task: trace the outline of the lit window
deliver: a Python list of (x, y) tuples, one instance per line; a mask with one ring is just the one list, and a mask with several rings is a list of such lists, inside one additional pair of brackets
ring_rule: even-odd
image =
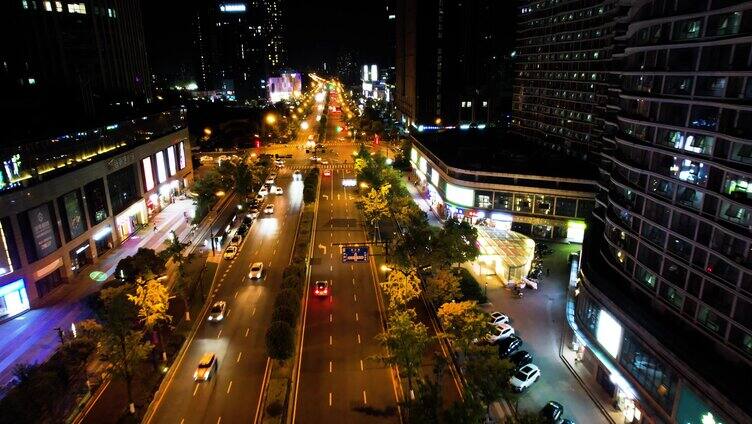
[(52, 6), (50, 1), (46, 1), (44, 2), (45, 10), (48, 11), (52, 11)]
[(34, 85), (36, 82), (34, 78), (28, 78), (28, 81), (29, 85)]
[(487, 107), (488, 106), (488, 102), (487, 101), (483, 101), (482, 105), (483, 107)]
[(56, 10), (57, 12), (61, 12), (63, 11), (63, 7), (62, 2), (58, 1), (55, 2)]
[(22, 5), (23, 9), (28, 9), (28, 5), (27, 0), (22, 0)]

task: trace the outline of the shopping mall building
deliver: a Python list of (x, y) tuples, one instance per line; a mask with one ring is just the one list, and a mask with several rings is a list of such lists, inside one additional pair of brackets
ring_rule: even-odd
[(153, 215), (168, 205), (191, 183), (193, 173), (184, 109), (174, 109), (123, 122), (4, 149), (0, 153), (0, 264), (0, 319), (8, 318), (38, 305), (52, 292), (81, 271), (88, 264), (96, 263), (99, 257), (124, 242), (142, 226), (147, 225)]
[(423, 196), (440, 216), (471, 220), (472, 224), (481, 221), (498, 229), (515, 231), (538, 239), (549, 239), (581, 243), (583, 239), (586, 219), (593, 209), (596, 187), (594, 170), (590, 165), (573, 160), (548, 149), (537, 150), (534, 146), (526, 146), (503, 133), (477, 129), (458, 129), (439, 132), (416, 132), (411, 138), (410, 160), (413, 165), (413, 179)]

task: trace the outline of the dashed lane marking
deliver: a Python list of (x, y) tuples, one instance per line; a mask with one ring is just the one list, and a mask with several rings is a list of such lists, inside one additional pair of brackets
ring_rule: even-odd
[(357, 336), (358, 345), (359, 344), (361, 344), (361, 337), (359, 333)]
[(333, 393), (329, 392), (329, 406), (332, 406), (332, 394)]
[(356, 322), (359, 321), (359, 316), (357, 312), (355, 314), (355, 320)]
[(329, 322), (331, 323), (333, 319), (333, 315), (331, 313), (329, 317)]
[(236, 363), (240, 363), (239, 362), (241, 359), (242, 355), (242, 351), (240, 352), (239, 352), (236, 362)]
[(222, 333), (222, 329), (220, 329), (218, 333), (217, 338), (220, 338)]
[(236, 291), (234, 295), (234, 298), (237, 299), (238, 293), (240, 292)]
[(255, 306), (252, 312), (252, 317), (255, 316), (256, 310)]
[(367, 404), (367, 399), (366, 392), (367, 391), (363, 390), (363, 403), (366, 404)]
[(245, 333), (245, 337), (248, 337), (250, 329), (251, 328), (247, 328)]
[(360, 370), (363, 371), (364, 371), (364, 366), (362, 358), (360, 361)]
[(329, 361), (329, 373), (332, 373), (332, 361)]
[(354, 302), (357, 302), (357, 295), (355, 294), (353, 294), (354, 298)]
[(329, 345), (332, 346), (332, 337), (330, 334), (329, 339)]
[(199, 388), (199, 384), (196, 384), (193, 392), (193, 396), (195, 397), (197, 392)]
[(229, 394), (231, 390), (233, 382), (232, 379), (229, 383), (226, 393)]

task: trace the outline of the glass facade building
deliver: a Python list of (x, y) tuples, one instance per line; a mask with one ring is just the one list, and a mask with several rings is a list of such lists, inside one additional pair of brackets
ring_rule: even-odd
[[(597, 381), (605, 390), (617, 380), (614, 396), (631, 397), (630, 404), (640, 412), (628, 415), (631, 422), (705, 422), (709, 417), (723, 423), (752, 421), (752, 398), (743, 378), (752, 368), (752, 206), (750, 191), (752, 144), (752, 55), (752, 3), (727, 0), (578, 1), (544, 0), (520, 5), (518, 81), (515, 90), (514, 130), (555, 148), (597, 157), (600, 170), (600, 190), (586, 238), (573, 323), (582, 330), (577, 338), (601, 361), (597, 371), (611, 376)], [(603, 325), (602, 310), (613, 317), (623, 335), (613, 356), (608, 354), (611, 341), (599, 340), (599, 326)]]

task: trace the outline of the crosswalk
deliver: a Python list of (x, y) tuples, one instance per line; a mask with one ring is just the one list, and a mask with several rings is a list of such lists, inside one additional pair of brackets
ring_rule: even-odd
[(290, 165), (291, 168), (302, 170), (306, 170), (311, 169), (318, 168), (322, 170), (330, 169), (334, 169), (353, 170), (353, 164), (349, 164), (333, 164), (323, 165), (321, 164), (317, 165), (313, 164), (297, 165)]

